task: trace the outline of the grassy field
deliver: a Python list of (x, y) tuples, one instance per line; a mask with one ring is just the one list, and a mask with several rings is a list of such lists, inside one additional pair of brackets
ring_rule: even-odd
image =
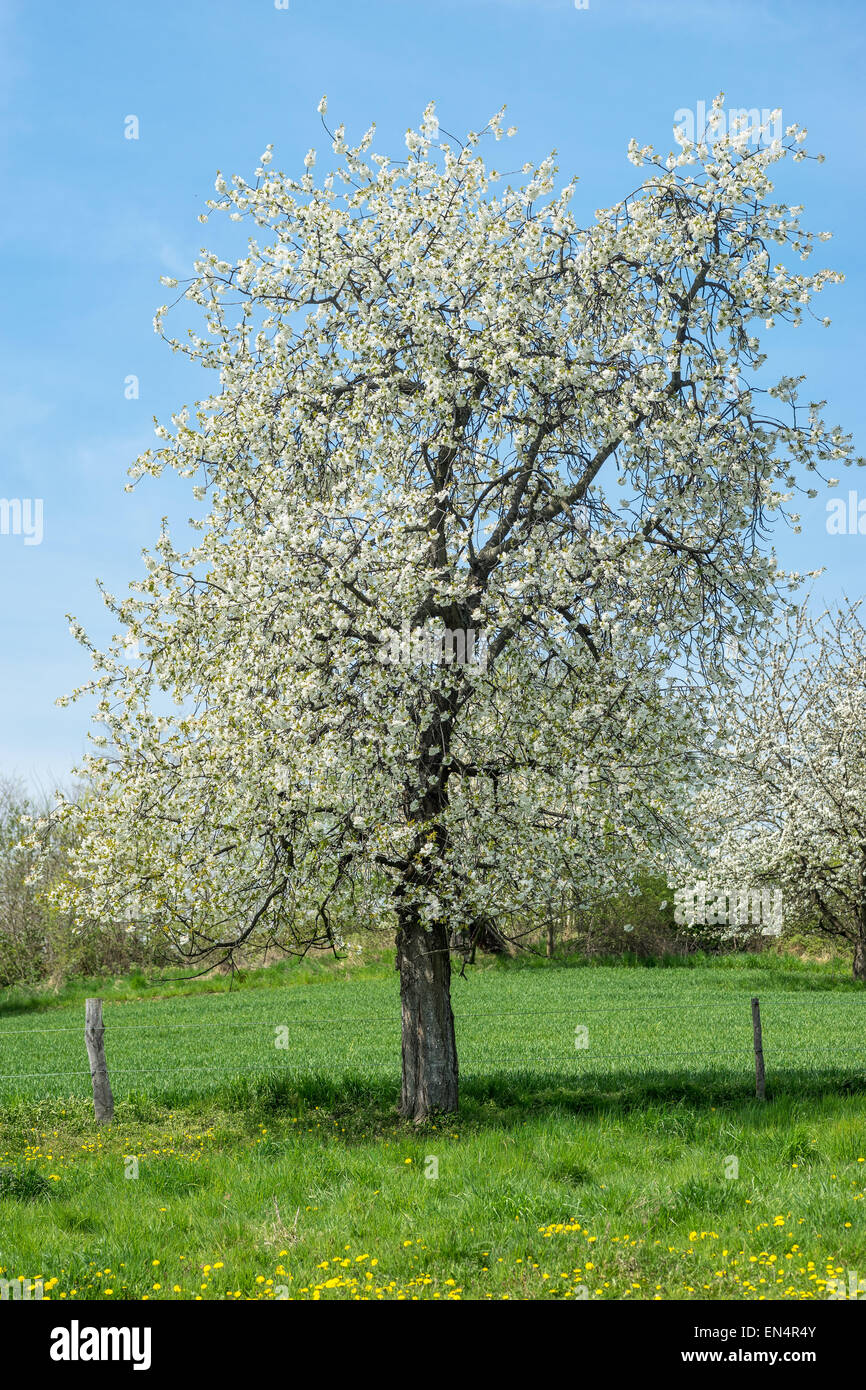
[[(495, 962), (454, 980), (462, 1095), (460, 1116), (415, 1128), (393, 1113), (399, 1077), (398, 983), (391, 959), (368, 965), (291, 964), (250, 975), (238, 989), (212, 980), (150, 987), (138, 979), (80, 986), (57, 998), (10, 993), (0, 1004), (0, 1278), (42, 1278), (50, 1298), (376, 1298), (824, 1299), (830, 1279), (866, 1278), (866, 991), (848, 981), (842, 965), (817, 965), (767, 954), (654, 965)], [(94, 1125), (83, 1039), (83, 994), (104, 996), (107, 1056), (117, 1104), (112, 1127)], [(755, 1102), (750, 1007), (753, 993), (762, 1000), (768, 1102)]]

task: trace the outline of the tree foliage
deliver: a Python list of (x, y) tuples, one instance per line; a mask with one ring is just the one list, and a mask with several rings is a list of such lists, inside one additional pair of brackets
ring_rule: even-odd
[(717, 882), (770, 883), (781, 887), (786, 921), (798, 925), (809, 924), (825, 937), (851, 943), (855, 978), (866, 979), (866, 634), (860, 614), (861, 602), (844, 604), (813, 617), (806, 604), (789, 612), (785, 623), (742, 659), (740, 684), (729, 695), (719, 719), (719, 743), (714, 760), (716, 777), (709, 779), (700, 801), (700, 814), (711, 849), (711, 870)]

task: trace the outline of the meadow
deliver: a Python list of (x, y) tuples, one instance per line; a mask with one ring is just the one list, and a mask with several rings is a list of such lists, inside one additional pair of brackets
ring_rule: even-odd
[[(488, 961), (452, 981), (462, 1081), (460, 1114), (414, 1127), (395, 1115), (400, 1059), (398, 978), (387, 953), (371, 964), (304, 962), (252, 972), (231, 990), (225, 979), (149, 984), (141, 978), (81, 984), (58, 996), (8, 991), (0, 1003), (0, 1279), (43, 1280), (47, 1297), (109, 1299), (817, 1299), (866, 1275), (866, 991), (846, 978), (845, 966), (768, 953), (760, 956), (690, 957), (658, 962)], [(83, 1036), (84, 993), (103, 996), (107, 1059), (117, 1105), (112, 1126), (95, 1124)], [(761, 998), (768, 1100), (755, 1100), (750, 1000)]]

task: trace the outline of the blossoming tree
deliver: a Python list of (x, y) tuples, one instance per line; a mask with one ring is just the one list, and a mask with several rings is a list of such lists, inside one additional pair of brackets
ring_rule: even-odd
[[(552, 883), (610, 884), (618, 844), (653, 850), (671, 830), (670, 804), (692, 739), (688, 704), (665, 684), (665, 673), (711, 660), (725, 634), (745, 635), (768, 614), (779, 575), (756, 541), (759, 524), (793, 497), (791, 469), (846, 454), (846, 438), (796, 403), (796, 381), (780, 382), (784, 419), (768, 414), (748, 378), (763, 363), (752, 319), (798, 321), (833, 271), (807, 274), (771, 259), (772, 246), (808, 255), (812, 243), (795, 210), (771, 202), (771, 165), (805, 157), (800, 130), (757, 150), (735, 133), (662, 156), (632, 143), (629, 157), (644, 173), (639, 189), (582, 230), (571, 209), (574, 183), (556, 192), (553, 159), (527, 167), (514, 187), (483, 162), (478, 143), (504, 136), (500, 115), (464, 142), (442, 136), (431, 105), (400, 162), (372, 153), (373, 129), (351, 147), (341, 125), (331, 134), (336, 170), (318, 179), (312, 150), (299, 177), (272, 172), (269, 146), (252, 181), (218, 178), (209, 212), (252, 223), (254, 234), (232, 260), (204, 251), (177, 299), (196, 322), (170, 344), (216, 378), (214, 394), (156, 429), (162, 443), (136, 461), (132, 480), (173, 466), (205, 504), (196, 545), (179, 552), (166, 528), (128, 598), (105, 597), (122, 627), (113, 645), (94, 654), (101, 729), (84, 771), (93, 793), (57, 814), (81, 817), (82, 848), (63, 900), (166, 930), (186, 957), (222, 957), (261, 935), (300, 948), (333, 942), (346, 915), (389, 914), (395, 924), (403, 1026), (402, 1113), (417, 1119), (458, 1105), (447, 931), (546, 902)], [(431, 641), (403, 647), (394, 634), (424, 630)]]
[(717, 775), (706, 780), (700, 813), (711, 847), (710, 871), (718, 883), (772, 884), (781, 889), (784, 918), (810, 922), (827, 937), (848, 942), (853, 949), (853, 978), (866, 981), (866, 631), (860, 616), (861, 600), (812, 617), (806, 606), (791, 611), (781, 630), (770, 635), (741, 661), (741, 682), (731, 691), (719, 720), (719, 745), (715, 759)]

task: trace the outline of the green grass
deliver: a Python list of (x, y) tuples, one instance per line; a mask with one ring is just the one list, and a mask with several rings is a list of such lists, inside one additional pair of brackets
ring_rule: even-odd
[[(393, 1113), (399, 1077), (398, 981), (389, 958), (361, 968), (308, 963), (250, 974), (239, 989), (212, 980), (194, 985), (104, 986), (107, 1057), (118, 1107), (112, 1127), (94, 1125), (83, 1041), (83, 995), (0, 1010), (0, 1277), (44, 1278), (51, 1297), (546, 1298), (825, 1298), (828, 1278), (866, 1277), (866, 992), (846, 979), (843, 968), (768, 956), (635, 964), (494, 963), (454, 981), (462, 1094), (460, 1116), (415, 1128)], [(769, 1101), (754, 1101), (750, 995), (761, 998)], [(575, 1047), (576, 1026), (588, 1029), (588, 1047)]]

